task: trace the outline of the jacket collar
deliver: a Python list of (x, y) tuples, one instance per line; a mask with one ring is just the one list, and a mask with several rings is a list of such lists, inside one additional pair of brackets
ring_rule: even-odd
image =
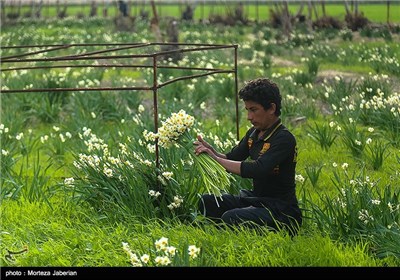
[[(268, 140), (278, 129), (282, 124), (282, 122), (280, 118), (273, 124), (273, 125), (264, 132), (262, 137), (260, 139), (262, 139), (264, 142)], [(252, 138), (255, 140), (257, 140), (258, 138), (257, 134), (258, 135), (260, 131), (261, 130), (255, 129), (254, 129), (250, 136)]]

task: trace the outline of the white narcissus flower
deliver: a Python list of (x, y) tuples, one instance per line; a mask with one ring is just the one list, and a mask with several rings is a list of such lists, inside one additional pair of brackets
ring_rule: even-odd
[(164, 172), (162, 173), (163, 177), (164, 177), (168, 180), (170, 180), (172, 177), (173, 176), (173, 172)]
[(188, 248), (188, 252), (189, 256), (193, 259), (197, 257), (198, 256), (200, 252), (200, 248), (199, 248), (194, 245), (190, 245)]
[(165, 251), (168, 245), (168, 238), (164, 237), (161, 237), (160, 239), (155, 242), (156, 250), (159, 251)]

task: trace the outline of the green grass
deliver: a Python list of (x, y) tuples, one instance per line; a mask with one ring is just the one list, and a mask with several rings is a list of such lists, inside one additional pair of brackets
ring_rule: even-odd
[[(375, 4), (367, 3), (359, 4), (359, 11), (363, 13), (371, 22), (380, 23), (387, 23), (388, 19), (390, 23), (400, 23), (399, 3), (395, 2), (390, 4), (389, 13), (389, 19), (386, 17), (388, 12), (386, 3), (382, 4)], [(194, 19), (199, 20), (203, 18), (209, 18), (210, 15), (225, 15), (228, 13), (234, 13), (236, 3), (228, 4), (222, 4), (210, 5), (199, 3), (195, 9), (194, 14)], [(271, 4), (250, 5), (245, 5), (244, 12), (246, 17), (251, 20), (266, 21), (270, 18), (270, 14)], [(178, 6), (176, 5), (157, 5), (157, 12), (159, 17), (164, 17), (168, 16), (177, 18), (181, 18), (185, 5)], [(334, 4), (326, 3), (325, 8), (327, 16), (329, 16), (344, 20), (346, 12), (344, 4)], [(67, 9), (67, 16), (75, 16), (82, 14), (87, 17), (90, 11), (90, 6), (77, 5), (70, 5)], [(139, 16), (140, 10), (144, 10), (148, 12), (150, 17), (152, 17), (152, 8), (148, 2), (144, 5), (137, 5), (133, 4), (130, 11), (130, 15), (135, 16)], [(103, 9), (107, 7), (108, 17), (113, 17), (119, 14), (116, 5), (98, 5), (97, 14), (101, 18), (103, 15)], [(56, 10), (55, 6), (45, 6), (42, 11), (42, 16), (48, 18), (56, 16)], [(289, 6), (290, 13), (296, 14), (299, 9), (300, 5), (291, 3)], [(24, 6), (21, 10), (21, 16), (30, 11), (30, 8)], [(316, 9), (319, 17), (323, 14), (321, 5), (317, 5)], [(10, 11), (16, 12), (18, 10), (6, 6), (6, 13)], [(303, 14), (307, 16), (307, 5), (303, 10)], [(316, 19), (314, 12), (313, 19)]]
[[(3, 201), (2, 206), (1, 248), (3, 253), (2, 267), (14, 266), (43, 267), (59, 266), (64, 267), (84, 267), (89, 266), (130, 267), (129, 259), (122, 248), (122, 242), (128, 242), (132, 250), (139, 255), (150, 253), (154, 240), (164, 237), (168, 238), (170, 244), (180, 248), (186, 239), (187, 244), (194, 244), (201, 249), (201, 264), (205, 266), (234, 267), (322, 267), (387, 266), (396, 266), (395, 261), (390, 259), (380, 260), (374, 259), (369, 255), (366, 244), (358, 244), (354, 246), (348, 246), (333, 241), (319, 233), (292, 238), (283, 234), (242, 230), (218, 229), (211, 225), (196, 226), (182, 224), (178, 222), (166, 223), (156, 220), (143, 224), (130, 217), (113, 223), (106, 217), (102, 217), (84, 206), (69, 205), (61, 200), (53, 199), (51, 205), (19, 201)], [(27, 246), (28, 252), (12, 256), (12, 261), (3, 259), (7, 250), (18, 251)]]
[(334, 69), (333, 73), (334, 72), (350, 72), (354, 74), (360, 74), (364, 75), (367, 74), (373, 70), (372, 68), (365, 67), (365, 65), (340, 65), (333, 63), (327, 63), (322, 66), (321, 67), (320, 71), (328, 70), (327, 71)]

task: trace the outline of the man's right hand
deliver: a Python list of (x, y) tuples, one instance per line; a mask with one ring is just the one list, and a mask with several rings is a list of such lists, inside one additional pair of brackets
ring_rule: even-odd
[(195, 154), (198, 155), (204, 152), (208, 153), (210, 155), (214, 154), (214, 148), (208, 143), (199, 135), (197, 137), (197, 141), (193, 141), (195, 142), (192, 144), (196, 145), (195, 150)]

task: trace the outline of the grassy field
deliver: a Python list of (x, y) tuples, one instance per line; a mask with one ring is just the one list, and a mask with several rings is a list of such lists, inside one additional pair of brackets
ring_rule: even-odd
[[(377, 23), (385, 23), (389, 22), (393, 24), (400, 24), (400, 2), (393, 2), (389, 7), (385, 4), (379, 4), (363, 3), (359, 4), (359, 11), (372, 22)], [(194, 14), (194, 18), (197, 22), (201, 19), (207, 19), (212, 15), (220, 15), (225, 16), (230, 13), (233, 14), (237, 4), (219, 4), (215, 5), (199, 4), (195, 7)], [(268, 21), (270, 17), (270, 10), (273, 6), (268, 4), (258, 5), (244, 5), (244, 14), (250, 21)], [(178, 5), (157, 5), (157, 12), (159, 17), (170, 17), (181, 18), (186, 5), (176, 6)], [(343, 21), (346, 13), (344, 4), (334, 4), (326, 3), (325, 7), (326, 15), (336, 18)], [(80, 15), (85, 16), (89, 16), (90, 10), (90, 5), (69, 5), (66, 11), (68, 16), (75, 16)], [(147, 11), (151, 18), (152, 15), (152, 9), (148, 1), (144, 4), (136, 5), (131, 5), (129, 14), (136, 17), (140, 16), (141, 11)], [(119, 13), (118, 9), (116, 5), (103, 5), (99, 4), (97, 7), (97, 15), (102, 17), (105, 9), (107, 10), (107, 16), (114, 17)], [(55, 6), (45, 6), (42, 11), (42, 17), (47, 18), (56, 17), (56, 10)], [(319, 18), (323, 13), (321, 5), (316, 5), (312, 18), (314, 21), (316, 18), (315, 10)], [(300, 6), (297, 4), (290, 3), (289, 8), (292, 13), (296, 14)], [(31, 7), (23, 6), (20, 11), (21, 16), (31, 12)], [(14, 13), (18, 11), (18, 7), (11, 7), (7, 6), (4, 10), (6, 14), (11, 12)], [(303, 10), (303, 15), (308, 15), (308, 10), (306, 6)]]

